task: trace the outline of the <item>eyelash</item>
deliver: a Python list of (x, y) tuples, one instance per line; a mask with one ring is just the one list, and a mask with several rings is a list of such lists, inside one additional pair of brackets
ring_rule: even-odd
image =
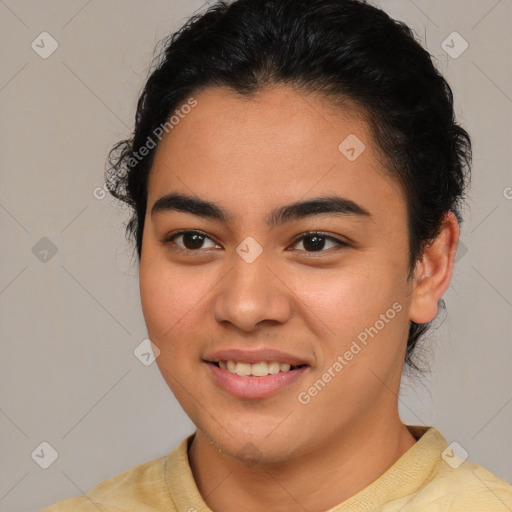
[[(314, 236), (318, 236), (326, 240), (334, 242), (338, 246), (336, 250), (351, 246), (348, 243), (318, 231), (310, 231), (302, 234), (293, 241), (292, 245), (294, 245), (306, 238)], [(176, 245), (173, 239), (185, 234), (199, 234), (211, 240), (215, 243), (206, 233), (198, 230), (181, 230), (161, 240), (161, 242), (167, 245), (172, 244)], [(199, 253), (202, 249), (189, 249), (177, 246), (179, 249), (172, 249), (181, 252)], [(327, 252), (327, 250), (322, 249), (318, 251), (302, 251), (312, 254)]]

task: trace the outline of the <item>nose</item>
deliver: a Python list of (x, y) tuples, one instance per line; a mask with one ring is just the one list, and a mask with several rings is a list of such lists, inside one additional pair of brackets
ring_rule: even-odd
[(258, 329), (267, 324), (283, 324), (290, 319), (292, 310), (291, 291), (286, 284), (286, 279), (274, 268), (264, 250), (261, 255), (253, 261), (249, 263), (235, 253), (233, 260), (233, 266), (215, 289), (216, 293), (212, 301), (213, 315), (217, 322), (224, 324), (231, 324), (240, 330), (248, 332)]

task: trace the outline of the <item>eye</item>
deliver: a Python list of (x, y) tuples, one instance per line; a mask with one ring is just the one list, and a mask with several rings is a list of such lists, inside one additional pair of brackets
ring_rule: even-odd
[[(204, 233), (197, 230), (181, 230), (161, 240), (165, 244), (172, 244), (178, 247), (178, 250), (197, 252), (202, 249), (211, 249), (221, 247)], [(309, 232), (303, 234), (294, 241), (294, 246), (302, 242), (306, 252), (326, 252), (325, 247), (327, 242), (333, 244), (331, 247), (327, 247), (327, 249), (334, 247), (340, 248), (349, 246), (349, 244), (320, 232)], [(213, 245), (209, 247), (204, 246), (205, 240), (210, 240)], [(181, 244), (175, 241), (181, 239)]]
[(293, 243), (296, 245), (301, 242), (305, 248), (306, 252), (324, 252), (326, 241), (327, 241), (333, 244), (333, 247), (337, 247), (339, 249), (343, 247), (348, 247), (350, 244), (327, 235), (320, 232), (310, 232), (304, 234)]
[[(214, 248), (219, 246), (204, 233), (196, 230), (191, 230), (185, 231), (186, 230), (177, 232), (161, 241), (166, 244), (173, 243), (171, 244), (177, 245), (179, 249), (191, 251), (196, 251), (199, 249), (209, 249)], [(213, 246), (207, 247), (203, 246), (205, 240), (210, 240), (213, 244)], [(180, 238), (182, 239), (183, 246), (174, 241)]]

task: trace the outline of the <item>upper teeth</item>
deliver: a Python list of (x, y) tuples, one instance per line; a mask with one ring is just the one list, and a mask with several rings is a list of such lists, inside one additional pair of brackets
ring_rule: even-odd
[(219, 361), (219, 367), (226, 369), (230, 372), (242, 376), (266, 376), (270, 374), (276, 374), (280, 371), (285, 372), (290, 371), (291, 365), (287, 363), (281, 363), (274, 361), (267, 362), (263, 361), (253, 364), (231, 361)]

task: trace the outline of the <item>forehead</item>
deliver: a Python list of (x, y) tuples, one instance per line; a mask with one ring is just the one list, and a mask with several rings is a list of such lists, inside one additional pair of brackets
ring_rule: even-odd
[(243, 97), (227, 89), (211, 88), (192, 95), (196, 103), (162, 139), (157, 149), (149, 179), (148, 196), (148, 208), (162, 195), (171, 192), (181, 192), (230, 204), (235, 217), (250, 211), (268, 210), (270, 205), (278, 205), (310, 196), (337, 194), (344, 195), (361, 204), (379, 203), (391, 213), (398, 207), (402, 210), (405, 202), (399, 184), (388, 175), (369, 126), (361, 112), (352, 105), (342, 108), (316, 95), (301, 93), (285, 85), (266, 89), (250, 97)]

